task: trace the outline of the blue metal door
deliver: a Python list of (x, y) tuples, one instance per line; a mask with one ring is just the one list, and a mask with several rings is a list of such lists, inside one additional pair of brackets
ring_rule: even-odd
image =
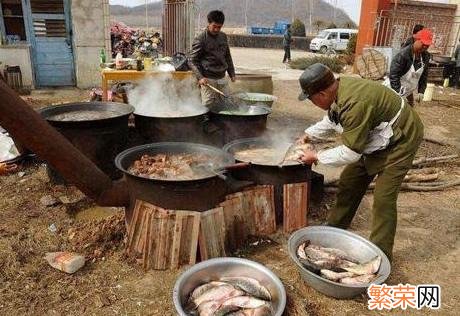
[(34, 65), (36, 85), (40, 87), (53, 86), (71, 86), (75, 85), (75, 80), (74, 61), (71, 36), (70, 9), (68, 0), (30, 0), (30, 31), (34, 56)]

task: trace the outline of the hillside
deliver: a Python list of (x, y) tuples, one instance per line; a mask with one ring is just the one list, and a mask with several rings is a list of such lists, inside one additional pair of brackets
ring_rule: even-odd
[[(272, 26), (278, 20), (291, 20), (291, 0), (250, 0), (248, 3), (248, 25), (267, 26)], [(227, 17), (226, 22), (226, 27), (245, 27), (245, 0), (196, 0), (198, 10), (197, 17), (201, 16), (200, 22), (201, 26), (205, 26), (205, 19), (206, 15), (210, 10), (217, 9), (223, 10)], [(111, 7), (112, 20), (122, 21), (132, 26), (144, 26), (145, 22), (145, 6), (132, 7), (132, 8), (117, 5)], [(324, 21), (328, 24), (333, 22), (333, 7), (329, 4), (322, 0), (313, 0), (313, 10), (312, 22), (319, 20)], [(149, 18), (149, 24), (156, 27), (160, 26), (161, 20), (162, 2), (150, 3), (148, 8)], [(309, 19), (308, 1), (300, 0), (294, 0), (294, 16), (305, 22)], [(342, 9), (336, 9), (336, 15), (335, 24), (339, 26), (352, 21), (349, 17)]]

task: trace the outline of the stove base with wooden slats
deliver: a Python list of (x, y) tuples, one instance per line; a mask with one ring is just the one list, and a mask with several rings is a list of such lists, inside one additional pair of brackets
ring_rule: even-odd
[[(226, 200), (214, 209), (202, 212), (166, 210), (143, 201), (138, 201), (135, 207), (131, 224), (128, 230), (127, 254), (140, 262), (145, 270), (153, 269), (157, 270), (176, 269), (182, 266), (195, 264), (198, 257), (202, 260), (225, 256), (241, 248), (250, 236), (266, 236), (276, 232), (274, 186), (267, 185), (253, 187), (237, 193), (227, 196)], [(290, 232), (306, 225), (308, 188), (307, 183), (284, 185), (285, 204), (284, 231)]]

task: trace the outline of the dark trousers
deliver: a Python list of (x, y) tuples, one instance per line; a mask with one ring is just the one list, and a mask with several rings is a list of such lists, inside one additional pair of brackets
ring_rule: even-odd
[(290, 62), (291, 60), (291, 54), (290, 47), (284, 47), (285, 55), (284, 53), (283, 63), (287, 62), (285, 61)]
[[(409, 169), (407, 161), (403, 161), (392, 166), (386, 168), (381, 172), (377, 176), (374, 194), (374, 200), (372, 210), (371, 234), (369, 239), (383, 251), (391, 261), (397, 222), (397, 200), (402, 182)], [(340, 228), (345, 229), (349, 227), (364, 196), (369, 185), (376, 175), (369, 175), (366, 170), (362, 160), (346, 166), (340, 177), (339, 188), (337, 196), (337, 200), (334, 208), (329, 215), (328, 220), (329, 225)], [(408, 158), (412, 161), (415, 151), (412, 157)]]
[(460, 67), (455, 67), (455, 70), (453, 80), (453, 87), (456, 88), (460, 88)]

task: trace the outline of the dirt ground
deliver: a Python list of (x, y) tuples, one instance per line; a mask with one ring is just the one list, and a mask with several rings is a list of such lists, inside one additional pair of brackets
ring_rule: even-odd
[[(21, 172), (0, 178), (0, 315), (175, 315), (171, 297), (175, 280), (185, 268), (178, 271), (144, 271), (124, 255), (123, 209), (100, 209), (74, 188), (49, 184), (43, 162), (29, 162), (22, 166)], [(401, 192), (398, 204), (398, 227), (391, 275), (387, 284), (439, 284), (442, 288), (442, 306), (439, 315), (457, 315), (459, 307), (459, 262), (460, 202), (459, 187), (438, 192)], [(305, 284), (287, 255), (286, 242), (288, 237), (280, 233), (269, 237), (275, 242), (262, 247), (250, 246), (238, 255), (263, 263), (281, 278), (288, 294), (287, 315), (357, 315), (388, 314), (381, 312), (368, 312), (365, 297), (348, 300), (337, 300), (324, 296)], [(288, 128), (298, 133), (322, 116), (322, 112), (311, 105), (297, 101), (298, 83), (294, 80), (274, 81), (275, 93), (279, 98), (269, 122), (272, 132)], [(431, 137), (459, 146), (460, 138), (458, 131), (460, 112), (456, 109), (433, 102), (416, 106)], [(45, 253), (65, 250), (78, 251), (88, 258), (84, 268), (71, 276), (50, 267), (43, 258)], [(87, 99), (87, 91), (72, 91), (34, 92), (28, 99), (36, 109), (52, 103)], [(364, 199), (352, 225), (351, 230), (365, 237), (369, 236), (372, 196), (371, 192)], [(308, 220), (311, 225), (322, 223), (334, 199), (333, 194), (326, 194), (321, 204), (311, 207)], [(460, 152), (457, 147), (443, 146), (427, 142), (420, 149), (419, 156), (435, 156)], [(460, 174), (460, 164), (440, 165), (443, 178), (457, 178)], [(453, 89), (437, 90), (436, 99), (445, 98), (458, 104), (460, 97)], [(49, 194), (58, 200), (57, 205), (46, 207), (39, 200)], [(402, 312), (398, 310), (392, 314), (429, 315), (429, 310)], [(49, 229), (53, 223), (57, 230)]]

